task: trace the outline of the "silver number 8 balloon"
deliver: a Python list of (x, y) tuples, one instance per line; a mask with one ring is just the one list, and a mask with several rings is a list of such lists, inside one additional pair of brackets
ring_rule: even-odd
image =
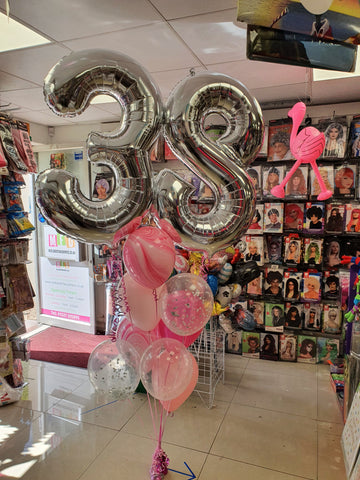
[[(220, 248), (233, 243), (248, 227), (253, 219), (256, 199), (253, 185), (244, 168), (253, 160), (260, 149), (263, 141), (264, 128), (261, 109), (257, 101), (239, 81), (225, 75), (205, 72), (184, 79), (170, 95), (166, 109), (165, 136), (175, 155), (211, 189), (214, 198), (213, 205), (208, 213), (201, 215), (194, 214), (190, 206), (192, 196), (195, 189), (172, 171), (164, 169), (158, 176), (156, 186), (159, 211), (168, 218), (182, 238), (182, 244), (191, 249), (201, 249), (213, 253)], [(214, 142), (206, 133), (206, 119), (213, 114), (220, 116), (226, 125), (226, 129), (219, 139)]]
[[(80, 241), (97, 244), (106, 243), (111, 245), (116, 232), (136, 217), (144, 214), (155, 197), (160, 216), (167, 218), (179, 233), (184, 247), (213, 251), (231, 243), (245, 231), (253, 218), (255, 203), (255, 193), (251, 182), (244, 169), (255, 157), (261, 147), (264, 129), (261, 110), (257, 102), (241, 83), (225, 75), (201, 73), (183, 80), (170, 96), (166, 110), (165, 135), (172, 149), (182, 162), (212, 190), (215, 204), (207, 215), (197, 215), (192, 212), (189, 203), (195, 188), (173, 172), (165, 169), (160, 172), (153, 188), (149, 151), (159, 132), (163, 114), (159, 91), (143, 68), (129, 57), (111, 51), (89, 50), (70, 54), (58, 62), (50, 71), (45, 80), (44, 91), (46, 102), (57, 115), (74, 116), (82, 113), (95, 95), (105, 93), (114, 97), (122, 107), (123, 113), (119, 128), (110, 134), (90, 133), (87, 142), (87, 154), (90, 161), (109, 167), (115, 176), (115, 188), (110, 197), (101, 202), (88, 200), (80, 191), (78, 180), (69, 172), (53, 169), (42, 172), (36, 181), (36, 201), (47, 222), (61, 232)], [(206, 136), (205, 119), (214, 112), (223, 117), (227, 124), (226, 132), (215, 142)]]

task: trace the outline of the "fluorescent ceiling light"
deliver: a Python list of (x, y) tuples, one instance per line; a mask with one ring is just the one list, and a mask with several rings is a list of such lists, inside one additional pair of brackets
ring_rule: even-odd
[(319, 81), (337, 79), (343, 79), (355, 77), (360, 76), (360, 61), (359, 48), (357, 48), (357, 57), (356, 62), (355, 71), (351, 73), (337, 71), (318, 69), (313, 69), (313, 82)]
[(91, 104), (99, 104), (116, 102), (115, 98), (111, 96), (107, 95), (98, 95), (91, 100)]
[(0, 12), (0, 29), (1, 35), (0, 52), (8, 51), (50, 43), (49, 40), (16, 21), (8, 17), (4, 14)]

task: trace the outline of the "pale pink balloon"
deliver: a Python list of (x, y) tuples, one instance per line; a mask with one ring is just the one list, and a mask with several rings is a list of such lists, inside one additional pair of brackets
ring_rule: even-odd
[(161, 319), (160, 320), (158, 324), (154, 330), (153, 333), (156, 337), (157, 338), (170, 338), (175, 339), (181, 342), (185, 347), (189, 347), (200, 335), (202, 331), (202, 329), (195, 333), (191, 335), (184, 336), (180, 335), (178, 335), (167, 328), (167, 327)]
[(175, 250), (173, 242), (169, 236), (156, 227), (146, 226), (138, 229), (128, 236), (123, 249), (123, 258), (125, 266), (128, 272), (135, 281), (141, 285), (148, 288), (156, 288), (163, 284), (170, 276), (173, 270), (175, 261)]
[[(159, 321), (160, 318), (157, 311), (157, 302), (156, 302), (153, 290), (140, 285), (126, 272), (123, 279), (125, 287), (125, 295), (129, 309), (128, 316), (133, 325), (144, 331), (150, 331), (154, 329)], [(121, 305), (126, 312), (126, 304), (124, 300)]]
[(177, 340), (167, 338), (163, 338), (153, 342), (144, 353), (140, 362), (140, 374), (142, 382), (147, 391), (155, 398), (163, 401), (175, 399), (185, 390), (191, 379), (193, 372), (193, 363), (192, 356), (188, 350)]
[(181, 394), (177, 397), (171, 400), (167, 401), (159, 401), (167, 412), (173, 412), (179, 408), (187, 399), (191, 394), (193, 392), (198, 380), (199, 370), (197, 362), (194, 356), (191, 354), (192, 360), (192, 375), (189, 383)]

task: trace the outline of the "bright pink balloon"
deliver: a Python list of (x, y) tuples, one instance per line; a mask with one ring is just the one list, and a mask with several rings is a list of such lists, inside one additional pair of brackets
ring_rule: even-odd
[(196, 385), (198, 380), (199, 370), (197, 362), (194, 356), (191, 354), (192, 360), (192, 375), (191, 379), (189, 383), (183, 392), (177, 397), (171, 400), (167, 401), (160, 401), (160, 402), (167, 412), (173, 412), (179, 408), (187, 399), (193, 391)]
[(128, 272), (135, 281), (146, 288), (156, 288), (162, 285), (170, 276), (173, 270), (175, 261), (175, 250), (173, 242), (170, 237), (159, 229), (155, 227), (146, 226), (138, 229), (128, 236), (123, 249), (123, 258), (125, 266)]
[(153, 342), (144, 353), (140, 362), (140, 374), (142, 382), (147, 391), (155, 398), (163, 401), (175, 399), (185, 390), (191, 379), (193, 372), (193, 366), (192, 356), (182, 343), (176, 340), (167, 338), (163, 338)]
[(172, 226), (170, 222), (165, 219), (159, 219), (158, 222), (160, 227), (164, 232), (168, 234), (173, 241), (177, 243), (181, 243), (181, 239), (182, 240), (180, 236), (173, 226)]
[(132, 220), (127, 224), (116, 232), (113, 241), (113, 246), (117, 246), (120, 241), (125, 237), (130, 234), (137, 229), (140, 226), (142, 219), (141, 215)]
[(153, 332), (156, 337), (159, 338), (170, 338), (175, 339), (179, 341), (186, 347), (188, 347), (198, 338), (202, 331), (202, 329), (192, 335), (184, 336), (179, 335), (169, 330), (162, 320), (160, 320), (157, 326)]
[[(144, 331), (150, 331), (154, 329), (159, 321), (159, 318), (157, 310), (157, 304), (154, 295), (153, 290), (142, 286), (135, 282), (127, 272), (123, 279), (125, 286), (125, 294), (129, 310), (129, 319), (135, 326)], [(124, 300), (121, 305), (126, 312), (126, 304)]]

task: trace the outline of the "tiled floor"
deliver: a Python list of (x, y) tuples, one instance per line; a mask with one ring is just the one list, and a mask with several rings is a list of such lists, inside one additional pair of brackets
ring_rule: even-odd
[[(196, 393), (166, 421), (163, 447), (170, 459), (171, 470), (165, 478), (169, 480), (186, 480), (192, 478), (203, 480), (298, 480), (306, 479), (346, 480), (340, 444), (342, 420), (335, 396), (330, 387), (328, 367), (247, 359), (232, 355), (226, 355), (226, 382), (217, 386), (214, 408), (208, 409)], [(0, 479), (69, 480), (144, 480), (149, 479), (149, 468), (155, 447), (155, 436), (147, 398), (142, 394), (136, 394), (133, 399), (106, 404), (106, 399), (98, 398), (89, 382), (86, 370), (30, 360), (25, 366), (29, 383), (24, 400), (0, 409)], [(192, 477), (185, 463), (189, 466), (196, 477)]]

